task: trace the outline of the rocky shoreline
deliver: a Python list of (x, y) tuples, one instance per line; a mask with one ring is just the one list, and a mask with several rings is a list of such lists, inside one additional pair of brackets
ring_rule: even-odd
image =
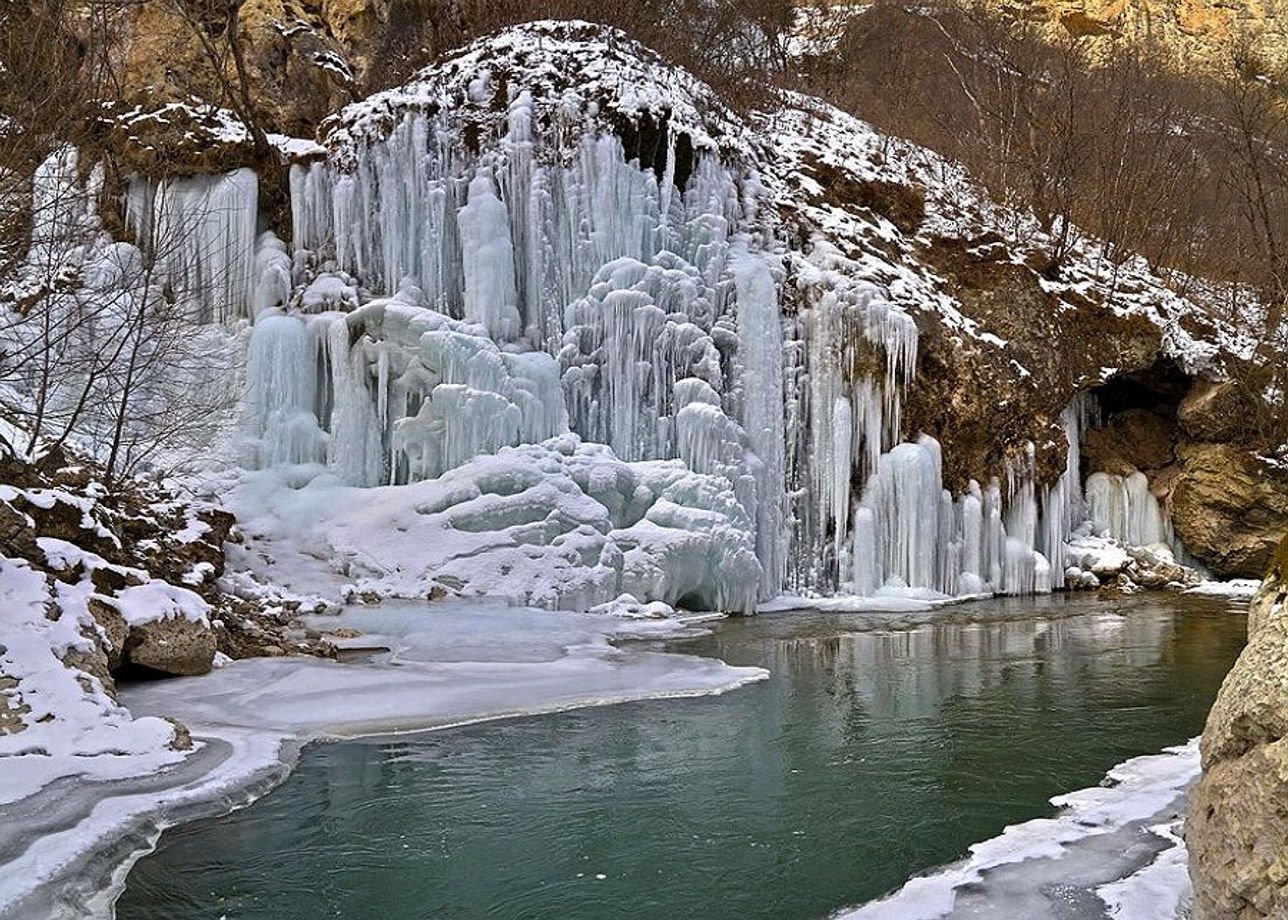
[(1186, 836), (1195, 895), (1193, 920), (1256, 920), (1288, 916), (1288, 769), (1288, 617), (1284, 614), (1288, 593), (1288, 544), (1286, 540), (1279, 548), (1269, 572), (1249, 610), (1249, 643), (1226, 679), (1209, 716), (1201, 742), (1203, 775), (1191, 796)]

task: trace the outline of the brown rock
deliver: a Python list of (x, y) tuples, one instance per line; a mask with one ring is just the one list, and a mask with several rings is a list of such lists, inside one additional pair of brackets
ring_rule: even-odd
[(1288, 914), (1288, 741), (1282, 740), (1256, 748), (1245, 756), (1210, 767), (1192, 795), (1186, 833), (1195, 898), (1191, 920), (1277, 920)]
[(211, 669), (216, 648), (215, 636), (207, 626), (183, 618), (169, 618), (131, 627), (125, 646), (125, 657), (132, 663), (173, 675), (190, 676), (208, 673)]
[(1177, 447), (1182, 468), (1172, 491), (1171, 508), (1175, 530), (1187, 549), (1219, 577), (1257, 577), (1265, 572), (1278, 541), (1288, 527), (1288, 476), (1258, 459), (1253, 453), (1233, 445), (1184, 442)]
[[(112, 676), (107, 654), (101, 644), (96, 643), (91, 649), (74, 649), (63, 655), (61, 660), (67, 667), (97, 679), (109, 695), (115, 698), (116, 690), (115, 682)], [(90, 687), (83, 678), (81, 684), (88, 691)]]
[(25, 703), (17, 704), (11, 691), (17, 689), (18, 681), (12, 677), (0, 672), (0, 735), (15, 734), (24, 730), (27, 726), (24, 717), (30, 713), (30, 707)]
[(29, 517), (6, 502), (0, 502), (0, 553), (11, 558), (18, 557), (34, 560), (44, 559), (35, 541), (36, 533), (33, 524)]
[(1040, 269), (1018, 263), (1002, 241), (987, 236), (973, 239), (935, 238), (916, 253), (944, 279), (944, 289), (979, 328), (1005, 342), (1002, 347), (958, 334), (932, 315), (919, 315), (918, 371), (904, 398), (904, 430), (931, 434), (943, 444), (944, 485), (959, 494), (971, 478), (985, 483), (990, 476), (1005, 476), (1008, 445), (1013, 452), (1029, 440), (1035, 445), (1035, 473), (1039, 484), (1051, 484), (1065, 468), (1067, 447), (1060, 416), (1076, 394), (1100, 381), (1105, 367), (1145, 370), (1154, 366), (1162, 343), (1159, 328), (1141, 316), (1121, 316), (1111, 306), (1086, 298), (1066, 301), (1044, 289)]
[(1081, 451), (1090, 472), (1101, 471), (1125, 477), (1136, 471), (1150, 472), (1170, 466), (1175, 457), (1175, 444), (1178, 434), (1175, 422), (1164, 415), (1143, 409), (1129, 409), (1113, 416), (1106, 425), (1086, 431), (1083, 436)]
[(1257, 414), (1257, 408), (1252, 396), (1236, 383), (1232, 381), (1215, 382), (1199, 379), (1178, 406), (1178, 421), (1184, 433), (1195, 441), (1240, 442), (1246, 437), (1250, 424)]
[(1193, 920), (1266, 920), (1288, 916), (1288, 653), (1288, 618), (1284, 617), (1288, 588), (1288, 544), (1286, 540), (1276, 553), (1273, 567), (1253, 602), (1249, 621), (1250, 641), (1223, 684), (1206, 724), (1202, 740), (1203, 775), (1192, 793), (1186, 831), (1190, 873), (1195, 889)]
[(167, 717), (167, 721), (171, 723), (174, 729), (174, 736), (169, 745), (173, 750), (180, 751), (188, 751), (193, 749), (193, 743), (190, 731), (184, 724), (173, 718)]

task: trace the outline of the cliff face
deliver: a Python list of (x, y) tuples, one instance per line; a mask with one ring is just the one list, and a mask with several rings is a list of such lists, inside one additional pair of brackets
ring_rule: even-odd
[(1288, 616), (1284, 616), (1288, 592), (1288, 545), (1286, 541), (1277, 551), (1273, 565), (1250, 609), (1249, 644), (1224, 682), (1202, 737), (1203, 775), (1191, 798), (1186, 834), (1190, 871), (1195, 891), (1194, 920), (1258, 920), (1283, 917), (1288, 911), (1288, 786)]
[(1206, 0), (1001, 0), (998, 5), (1024, 18), (1048, 25), (1055, 36), (1122, 38), (1130, 41), (1153, 40), (1179, 50), (1186, 58), (1200, 64), (1225, 60), (1236, 46), (1244, 45), (1267, 63), (1281, 65), (1288, 61), (1288, 23), (1277, 3), (1246, 0), (1231, 3)]

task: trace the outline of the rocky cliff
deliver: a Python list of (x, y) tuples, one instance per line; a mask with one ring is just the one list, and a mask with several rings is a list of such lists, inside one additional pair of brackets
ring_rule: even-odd
[(1134, 41), (1153, 40), (1179, 50), (1185, 58), (1201, 65), (1217, 65), (1227, 62), (1235, 47), (1244, 47), (1266, 62), (1281, 66), (1288, 61), (1288, 21), (1277, 3), (1252, 0), (1231, 3), (1208, 0), (1002, 0), (998, 5), (1021, 17), (1047, 25), (1054, 37), (1062, 35)]
[(1258, 920), (1288, 916), (1288, 737), (1288, 616), (1284, 615), (1288, 593), (1288, 540), (1280, 547), (1249, 613), (1249, 644), (1225, 680), (1201, 738), (1203, 774), (1191, 797), (1186, 837), (1195, 892), (1194, 920)]

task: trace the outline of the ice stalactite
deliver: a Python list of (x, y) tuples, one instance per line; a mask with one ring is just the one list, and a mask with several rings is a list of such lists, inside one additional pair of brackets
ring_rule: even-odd
[(1067, 541), (1088, 516), (1081, 482), (1081, 436), (1091, 416), (1092, 405), (1089, 397), (1079, 394), (1062, 413), (1061, 420), (1067, 445), (1065, 467), (1057, 482), (1043, 491), (1042, 512), (1036, 547), (1048, 562), (1050, 589), (1063, 588), (1069, 561)]
[[(803, 513), (808, 523), (795, 540), (793, 582), (800, 587), (836, 584), (848, 578), (852, 534), (878, 524), (869, 506), (860, 516), (851, 517), (857, 497), (854, 482), (862, 483), (877, 472), (881, 456), (901, 439), (901, 392), (915, 373), (918, 335), (913, 318), (889, 302), (882, 290), (873, 284), (852, 280), (859, 268), (825, 243), (817, 240), (800, 282), (808, 307), (799, 319), (805, 381), (797, 396), (805, 405), (786, 414), (796, 420), (796, 431), (788, 430), (788, 441), (800, 455), (797, 476), (813, 499)], [(865, 533), (859, 539), (865, 552), (879, 550), (881, 537)], [(860, 581), (877, 569), (857, 567)]]
[(1173, 535), (1170, 520), (1159, 501), (1150, 491), (1147, 477), (1137, 470), (1126, 477), (1100, 472), (1088, 476), (1086, 491), (1089, 516), (1098, 531), (1130, 546), (1172, 545)]
[(126, 203), (126, 219), (141, 248), (152, 257), (155, 270), (175, 292), (179, 300), (197, 322), (228, 323), (239, 318), (252, 318), (257, 309), (273, 305), (257, 302), (257, 293), (269, 298), (278, 293), (273, 284), (261, 290), (257, 267), (278, 275), (281, 260), (256, 258), (258, 219), (258, 178), (252, 170), (243, 168), (222, 175), (168, 178), (157, 181), (139, 177), (130, 182)]

